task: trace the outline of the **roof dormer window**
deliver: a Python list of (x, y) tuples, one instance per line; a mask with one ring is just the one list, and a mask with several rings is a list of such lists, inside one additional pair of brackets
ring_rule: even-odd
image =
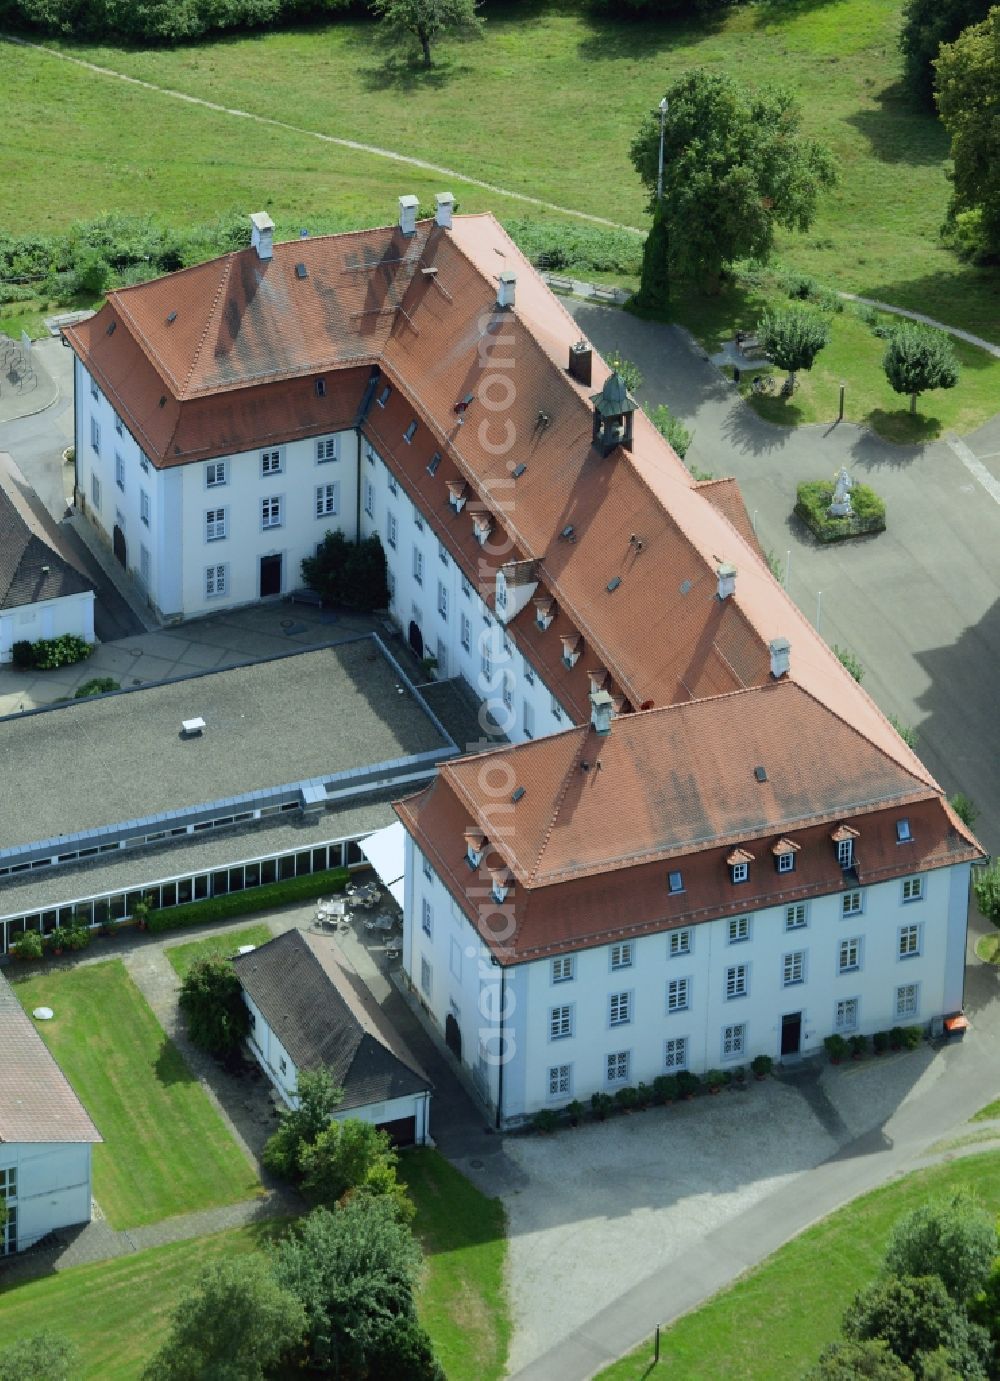
[(386, 384), (379, 394), (376, 401), (380, 407), (385, 408), (389, 399), (391, 393), (391, 389), (390, 385)]
[(466, 504), (468, 497), (468, 485), (464, 479), (448, 480), (449, 503), (457, 513), (461, 513)]
[(492, 896), (495, 902), (502, 904), (512, 889), (512, 878), (508, 868), (493, 870), (491, 874), (492, 890)]
[(552, 598), (547, 596), (535, 599), (534, 603), (536, 611), (535, 621), (538, 628), (543, 631), (550, 627), (555, 617), (555, 604)]
[(842, 823), (830, 836), (835, 846), (839, 866), (846, 871), (854, 866), (854, 844), (859, 835), (858, 831), (852, 827)]
[(727, 858), (726, 863), (730, 870), (732, 884), (740, 884), (749, 880), (749, 866), (754, 860), (754, 855), (745, 849), (737, 848)]
[(678, 870), (668, 872), (668, 892), (671, 894), (678, 894), (684, 891), (684, 886), (682, 873)]
[(779, 874), (794, 871), (795, 865), (795, 856), (801, 846), (794, 841), (783, 837), (776, 842), (772, 849), (775, 860), (776, 869)]
[(912, 836), (910, 826), (909, 818), (902, 818), (896, 821), (896, 836), (898, 844), (912, 842)]
[(475, 829), (465, 831), (466, 855), (466, 860), (470, 868), (478, 869), (485, 855), (487, 843), (486, 837), (483, 831)]
[(415, 419), (410, 422), (405, 431), (403, 437), (404, 442), (411, 443), (416, 433), (418, 424)]
[(476, 540), (481, 546), (485, 545), (493, 530), (493, 524), (491, 516), (486, 512), (477, 512), (472, 514), (473, 534)]
[(581, 653), (581, 635), (571, 635), (562, 637), (562, 663), (568, 669), (572, 669), (579, 660)]

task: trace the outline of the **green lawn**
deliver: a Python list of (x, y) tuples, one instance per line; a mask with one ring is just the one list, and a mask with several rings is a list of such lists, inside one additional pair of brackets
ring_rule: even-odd
[(261, 946), (274, 938), (267, 924), (259, 923), (233, 932), (211, 936), (199, 941), (171, 945), (165, 948), (165, 955), (179, 977), (183, 980), (194, 962), (200, 959), (215, 957), (231, 958), (236, 954), (240, 946), (249, 945)]
[(651, 1340), (600, 1374), (600, 1381), (642, 1381), (662, 1375), (699, 1381), (783, 1381), (803, 1375), (814, 1365), (824, 1347), (838, 1336), (842, 1314), (856, 1291), (876, 1276), (891, 1227), (898, 1218), (929, 1196), (963, 1187), (972, 1190), (993, 1213), (1000, 1212), (1000, 1152), (992, 1151), (910, 1174), (844, 1207), (784, 1246), (757, 1268), (661, 1335), (661, 1365), (653, 1367)]
[(499, 1200), (487, 1198), (435, 1151), (418, 1148), (401, 1155), (400, 1173), (418, 1210), (413, 1226), (426, 1256), (425, 1278), (418, 1303), (420, 1319), (430, 1334), (449, 1381), (489, 1381), (503, 1376), (511, 1332), (505, 1281), (506, 1231), (504, 1210)]
[(976, 942), (975, 951), (978, 957), (984, 962), (993, 964), (1000, 963), (1000, 934), (994, 932), (980, 937)]
[[(736, 7), (713, 23), (617, 23), (572, 4), (542, 6), (527, 0), (514, 6), (491, 2), (483, 41), (444, 44), (430, 73), (407, 60), (387, 61), (371, 20), (345, 19), (324, 27), (238, 36), (165, 51), (66, 45), (68, 51), (151, 82), (310, 129), (398, 150), (520, 192), (633, 225), (645, 224), (645, 197), (626, 155), (635, 126), (674, 76), (695, 64), (789, 86), (802, 102), (807, 132), (832, 146), (842, 173), (840, 186), (824, 196), (815, 226), (805, 235), (783, 234), (777, 248), (781, 259), (832, 285), (917, 309), (989, 336), (1000, 316), (1000, 275), (959, 264), (937, 237), (948, 197), (946, 135), (933, 117), (910, 110), (898, 87), (899, 0), (831, 0), (823, 5), (768, 2)], [(463, 182), (283, 129), (258, 126), (69, 66), (39, 52), (0, 50), (2, 108), (17, 120), (18, 138), (7, 152), (4, 221), (11, 228), (44, 228), (109, 209), (147, 209), (190, 223), (227, 208), (266, 206), (280, 226), (391, 218), (399, 191), (414, 191), (425, 201), (448, 180), (465, 210), (491, 207), (499, 216), (548, 214)], [(72, 186), (71, 199), (53, 192)]]
[(5, 1343), (44, 1329), (66, 1337), (76, 1346), (81, 1367), (73, 1377), (98, 1378), (103, 1381), (134, 1381), (164, 1340), (174, 1308), (201, 1266), (218, 1258), (251, 1252), (281, 1227), (273, 1221), (258, 1227), (236, 1229), (204, 1238), (177, 1243), (61, 1272), (25, 1284), (0, 1286), (0, 1335)]
[(975, 1114), (970, 1120), (974, 1122), (992, 1120), (1000, 1117), (1000, 1097), (986, 1105)]
[(16, 994), (27, 1011), (44, 1004), (54, 1008), (55, 1019), (37, 1027), (100, 1131), (105, 1143), (93, 1148), (94, 1195), (111, 1224), (118, 1229), (154, 1223), (169, 1216), (245, 1200), (262, 1192), (252, 1169), (217, 1112), (119, 960), (49, 971), (35, 979), (15, 981)]

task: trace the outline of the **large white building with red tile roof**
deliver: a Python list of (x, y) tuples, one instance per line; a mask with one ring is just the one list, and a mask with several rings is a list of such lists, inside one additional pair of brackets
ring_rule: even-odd
[(733, 481), (697, 483), (492, 216), (452, 217), (450, 197), (439, 197), (436, 218), (417, 221), (408, 198), (392, 227), (275, 245), (268, 217), (255, 216), (251, 247), (145, 285), (116, 291), (93, 320), (65, 332), (77, 356), (77, 499), (164, 618), (180, 618), (288, 592), (327, 529), (381, 538), (387, 559), (392, 615), (415, 653), (472, 685), (511, 745), (443, 766), (434, 784), (397, 807), (406, 831), (405, 970), (430, 1019), (472, 1075), (500, 1123), (669, 1071), (741, 1064), (757, 1053), (786, 1058), (817, 1048), (825, 1037), (930, 1021), (961, 1006), (969, 868), (982, 852), (919, 760), (771, 577)]

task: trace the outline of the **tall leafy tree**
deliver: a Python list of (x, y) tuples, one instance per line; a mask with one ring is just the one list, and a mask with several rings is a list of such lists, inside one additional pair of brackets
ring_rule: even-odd
[(1000, 1246), (993, 1216), (967, 1194), (957, 1193), (948, 1198), (923, 1203), (899, 1220), (890, 1237), (885, 1259), (886, 1268), (892, 1275), (909, 1276), (937, 1275), (955, 1301), (965, 1302), (984, 1289)]
[(264, 1165), (271, 1171), (288, 1179), (298, 1179), (301, 1174), (301, 1153), (303, 1148), (313, 1143), (329, 1124), (331, 1116), (343, 1098), (343, 1091), (336, 1086), (331, 1075), (326, 1068), (300, 1072), (297, 1082), (298, 1107), (282, 1111), (278, 1129), (267, 1141), (263, 1154)]
[(669, 238), (662, 202), (657, 202), (651, 228), (644, 244), (638, 305), (652, 311), (664, 311), (669, 303), (670, 288), (669, 265)]
[(987, 254), (1000, 255), (1000, 7), (995, 7), (984, 21), (965, 30), (956, 41), (943, 47), (936, 62), (938, 111), (951, 138), (954, 189), (953, 206), (954, 213), (972, 212), (979, 218), (979, 242)]
[(954, 387), (958, 383), (959, 369), (951, 342), (942, 332), (907, 324), (896, 328), (888, 340), (883, 360), (883, 367), (890, 385), (895, 392), (909, 395), (911, 401), (910, 412), (916, 413), (918, 395), (925, 391), (939, 388), (946, 389)]
[(304, 1335), (306, 1324), (304, 1308), (292, 1292), (277, 1283), (267, 1261), (259, 1254), (225, 1259), (206, 1268), (176, 1309), (168, 1339), (144, 1372), (144, 1381), (189, 1381), (193, 1378), (211, 1377), (213, 1381), (264, 1381), (282, 1357), (294, 1349)]
[(70, 1381), (71, 1376), (78, 1375), (78, 1359), (72, 1345), (61, 1337), (46, 1331), (41, 1331), (0, 1347), (0, 1381)]
[(910, 1366), (923, 1355), (945, 1349), (955, 1370), (968, 1381), (986, 1376), (985, 1364), (990, 1352), (989, 1338), (984, 1329), (969, 1322), (964, 1310), (949, 1295), (941, 1281), (935, 1276), (913, 1277), (889, 1277), (875, 1282), (858, 1293), (844, 1316), (843, 1331), (847, 1340), (883, 1339), (899, 1360)]
[(904, 82), (914, 101), (928, 109), (933, 109), (934, 91), (934, 61), (938, 56), (941, 45), (951, 43), (968, 27), (985, 19), (992, 0), (907, 0), (903, 10), (903, 19), (899, 39), (899, 47), (903, 58)]
[[(398, 1160), (388, 1135), (374, 1124), (355, 1118), (330, 1122), (311, 1143), (304, 1145), (300, 1154), (300, 1164), (305, 1188), (327, 1206), (333, 1206), (349, 1190), (364, 1185), (370, 1176), (379, 1189), (384, 1182), (395, 1184), (395, 1172)], [(389, 1172), (386, 1177), (379, 1172)]]
[(806, 1381), (860, 1381), (863, 1377), (871, 1381), (912, 1381), (913, 1371), (899, 1360), (883, 1339), (871, 1339), (860, 1342), (852, 1341), (838, 1341), (825, 1349), (816, 1367), (809, 1374)]
[(211, 957), (195, 961), (183, 981), (178, 1002), (186, 1020), (189, 1035), (194, 1044), (217, 1056), (224, 1056), (236, 1049), (249, 1029), (249, 1013), (243, 998), (241, 985), (230, 961), (219, 957)]
[(830, 327), (828, 320), (814, 310), (795, 306), (764, 314), (758, 325), (758, 338), (762, 347), (780, 368), (787, 370), (789, 392), (794, 389), (796, 371), (811, 369), (816, 357), (829, 341)]
[[(669, 241), (668, 262), (676, 275), (698, 281), (709, 291), (716, 291), (725, 265), (745, 256), (766, 260), (772, 252), (776, 228), (805, 231), (814, 219), (820, 190), (836, 182), (834, 157), (824, 146), (801, 135), (801, 113), (789, 92), (773, 87), (752, 90), (725, 74), (695, 69), (684, 74), (667, 90), (668, 110), (665, 124), (663, 217)], [(651, 196), (650, 207), (655, 210), (660, 134), (659, 112), (646, 115), (631, 145), (630, 158)]]
[(416, 37), (420, 45), (424, 65), (429, 68), (432, 64), (432, 47), (443, 35), (451, 33), (470, 36), (480, 35), (484, 22), (477, 12), (483, 0), (372, 0), (372, 8), (389, 30)]

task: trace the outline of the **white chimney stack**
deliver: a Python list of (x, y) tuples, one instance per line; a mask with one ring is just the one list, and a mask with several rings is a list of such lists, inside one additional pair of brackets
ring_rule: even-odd
[(500, 308), (507, 308), (512, 309), (515, 305), (516, 281), (516, 275), (513, 271), (505, 270), (499, 274), (499, 282), (497, 304)]
[(273, 254), (273, 235), (274, 225), (272, 220), (266, 212), (259, 212), (251, 215), (252, 237), (251, 243), (259, 258), (264, 261), (272, 259)]
[(416, 222), (416, 215), (419, 204), (418, 198), (413, 195), (405, 195), (398, 198), (399, 206), (399, 227), (403, 234), (408, 236), (415, 234)]
[(735, 582), (738, 568), (728, 563), (720, 563), (717, 568), (717, 576), (718, 582), (717, 589), (718, 599), (723, 600), (735, 594)]
[(436, 209), (435, 221), (440, 228), (451, 229), (454, 201), (453, 195), (449, 192), (437, 193), (435, 197)]
[(784, 638), (778, 638), (771, 641), (769, 645), (771, 668), (771, 674), (774, 678), (779, 679), (790, 671), (790, 642)]
[(592, 727), (600, 734), (606, 734), (610, 732), (614, 709), (614, 704), (611, 694), (606, 690), (602, 689), (591, 693), (590, 698), (592, 710), (591, 719)]

